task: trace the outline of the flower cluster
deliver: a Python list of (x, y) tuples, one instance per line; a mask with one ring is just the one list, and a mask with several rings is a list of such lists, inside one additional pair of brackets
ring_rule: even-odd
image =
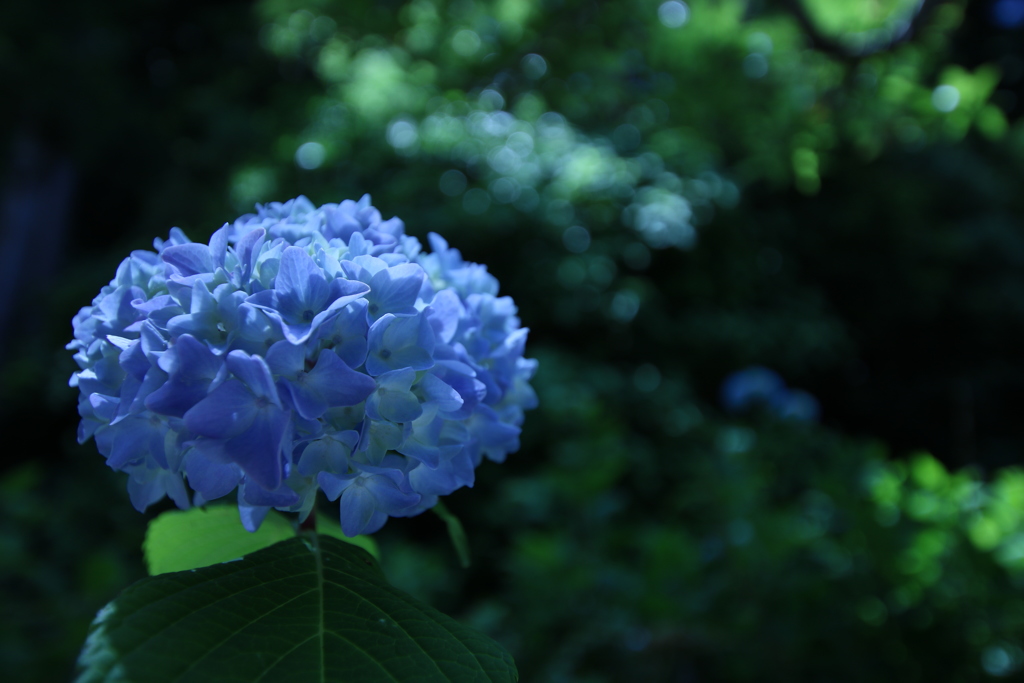
[(390, 516), (413, 516), (434, 505), (438, 497), (474, 483), (474, 469), (485, 457), (499, 462), (518, 449), (523, 412), (537, 404), (529, 382), (537, 362), (522, 358), (526, 339), (511, 298), (497, 296), (498, 284), (482, 265), (467, 262), (438, 235), (430, 234), (431, 253), (425, 253), (397, 217), (384, 221), (366, 197), (316, 208), (305, 197), (264, 206), (215, 232), (207, 244), (191, 243), (179, 229), (154, 242), (156, 252), (136, 251), (120, 265), (113, 281), (73, 319), (75, 339), (68, 345), (80, 367), (69, 383), (80, 388), (80, 443), (92, 436), (111, 468), (128, 472), (131, 502), (140, 511), (167, 495), (182, 508), (225, 496), (237, 487), (242, 522), (254, 531), (271, 508), (309, 514), (319, 489), (340, 504), (342, 529), (349, 536), (377, 531)]

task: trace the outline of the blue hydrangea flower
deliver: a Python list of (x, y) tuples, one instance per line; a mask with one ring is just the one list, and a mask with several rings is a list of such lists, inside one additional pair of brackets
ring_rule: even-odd
[(131, 502), (140, 511), (168, 495), (182, 509), (236, 492), (243, 525), (254, 531), (271, 508), (308, 515), (319, 490), (340, 503), (342, 528), (348, 536), (377, 531), (389, 517), (413, 516), (435, 505), (438, 497), (474, 483), (474, 470), (485, 457), (498, 462), (517, 449), (524, 411), (537, 405), (530, 383), (537, 362), (523, 357), (526, 334), (511, 298), (498, 296), (498, 284), (483, 265), (467, 262), (439, 236), (431, 233), (429, 254), (396, 217), (385, 222), (367, 197), (314, 207), (305, 197), (264, 206), (215, 232), (208, 244), (193, 243), (176, 227), (166, 240), (154, 240), (156, 252), (136, 251), (121, 263), (112, 282), (73, 318), (74, 339), (69, 345), (80, 368), (69, 383), (79, 389), (80, 443), (92, 437), (111, 468), (128, 472)]
[(751, 366), (731, 373), (723, 382), (720, 391), (720, 398), (725, 409), (730, 412), (742, 412), (756, 405), (769, 405), (778, 400), (786, 391), (786, 383), (777, 372), (762, 366)]
[(737, 371), (729, 375), (723, 382), (720, 389), (721, 402), (727, 411), (733, 413), (741, 413), (756, 407), (766, 408), (770, 414), (780, 418), (808, 422), (817, 421), (820, 415), (820, 405), (814, 396), (803, 390), (788, 387), (780, 375), (774, 371), (765, 367), (755, 365)]

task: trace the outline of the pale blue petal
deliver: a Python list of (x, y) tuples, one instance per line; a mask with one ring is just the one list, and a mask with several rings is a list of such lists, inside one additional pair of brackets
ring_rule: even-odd
[(462, 407), (464, 401), (460, 394), (450, 385), (435, 375), (427, 373), (411, 389), (419, 397), (422, 402), (431, 404), (444, 413), (457, 410)]
[(327, 472), (320, 472), (317, 478), (318, 484), (329, 500), (334, 501), (354, 482), (356, 475), (338, 475)]
[(211, 273), (214, 269), (214, 262), (208, 246), (197, 243), (190, 243), (166, 247), (161, 254), (163, 261), (175, 267), (182, 276), (190, 276), (198, 274)]
[(274, 344), (267, 350), (265, 358), (267, 366), (273, 375), (288, 378), (293, 378), (300, 372), (304, 370), (305, 358), (305, 348), (300, 345), (293, 344), (285, 339)]
[(322, 307), (328, 297), (328, 284), (321, 270), (303, 248), (291, 246), (285, 249), (282, 255), (275, 285), (279, 309), (285, 319), (292, 323), (311, 322), (316, 314)]
[(377, 501), (374, 495), (360, 482), (347, 487), (341, 495), (340, 510), (340, 521), (342, 529), (346, 536), (353, 537), (367, 532), (367, 529), (371, 527), (371, 521), (378, 522), (382, 516), (386, 521), (386, 513), (377, 513)]
[(240, 518), (244, 528), (251, 533), (255, 533), (261, 525), (271, 509), (269, 506), (255, 506), (247, 504), (241, 499), (241, 491), (240, 489), (238, 506)]

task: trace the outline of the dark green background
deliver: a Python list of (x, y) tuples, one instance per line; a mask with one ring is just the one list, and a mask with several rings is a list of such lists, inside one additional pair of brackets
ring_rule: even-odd
[[(430, 3), (264, 0), (260, 2), (8, 2), (0, 12), (0, 392), (0, 421), (6, 442), (0, 486), (0, 666), (9, 680), (65, 681), (95, 611), (143, 572), (139, 548), (147, 517), (130, 508), (122, 476), (107, 470), (92, 444), (76, 445), (69, 320), (112, 276), (121, 258), (177, 225), (198, 240), (259, 202), (307, 195), (318, 203), (371, 194), (385, 217), (400, 215), (413, 235), (439, 231), (470, 260), (486, 263), (518, 305), (539, 369), (540, 408), (527, 416), (522, 450), (502, 465), (483, 464), (475, 488), (454, 493), (447, 504), (465, 523), (475, 563), (462, 571), (435, 515), (393, 521), (379, 534), (384, 568), (394, 583), (500, 640), (515, 656), (523, 681), (968, 681), (1021, 676), (1024, 630), (1024, 499), (1016, 466), (1024, 453), (1024, 123), (1024, 30), (995, 24), (991, 2), (926, 2), (905, 36), (864, 41), (833, 29), (882, 28), (902, 2), (691, 2), (688, 23), (674, 30), (658, 23), (658, 2), (523, 1)], [(585, 169), (599, 176), (645, 153), (656, 154), (692, 205), (698, 240), (690, 249), (650, 247), (620, 218), (634, 191), (672, 178), (561, 187), (552, 165), (533, 210), (489, 200), (488, 207), (440, 191), (441, 174), (456, 169), (481, 193), (496, 176), (467, 147), (422, 136), (418, 147), (397, 150), (386, 140), (389, 120), (418, 122), (448, 101), (474, 109), (489, 86), (523, 119), (559, 111), (575, 132), (577, 146), (607, 155)], [(719, 406), (718, 387), (729, 373), (752, 364), (769, 366), (822, 403), (820, 424), (778, 420), (765, 411), (729, 416)], [(295, 150), (307, 140), (323, 144), (327, 159), (313, 171), (296, 165)], [(935, 87), (952, 84), (962, 93), (958, 109), (942, 113), (931, 102)], [(593, 238), (582, 255), (567, 250), (562, 233), (578, 224)], [(469, 56), (451, 47), (458, 31), (473, 31), (481, 46)], [(979, 541), (980, 518), (999, 518), (996, 541)], [(521, 60), (530, 52), (544, 55), (546, 74), (530, 73)], [(616, 297), (640, 304), (632, 320), (616, 314)], [(328, 62), (337, 45), (347, 46), (348, 61)], [(374, 78), (372, 59), (396, 65)], [(914, 456), (928, 450), (944, 467)]]

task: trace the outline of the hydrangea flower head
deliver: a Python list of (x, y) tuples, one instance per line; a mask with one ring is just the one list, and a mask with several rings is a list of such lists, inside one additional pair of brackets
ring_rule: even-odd
[(349, 536), (377, 531), (389, 517), (413, 516), (433, 506), (441, 496), (474, 482), (474, 471), (484, 457), (499, 462), (518, 449), (524, 411), (537, 405), (530, 383), (537, 362), (523, 357), (526, 334), (510, 297), (498, 297), (498, 283), (483, 266), (467, 262), (439, 236), (431, 233), (429, 254), (396, 217), (385, 221), (366, 197), (316, 207), (304, 197), (263, 206), (214, 232), (208, 244), (193, 243), (176, 227), (167, 240), (155, 239), (155, 252), (137, 250), (121, 263), (113, 280), (73, 318), (74, 339), (69, 345), (80, 368), (69, 382), (80, 390), (80, 443), (92, 437), (111, 468), (128, 472), (130, 500), (140, 511), (168, 495), (181, 508), (222, 497), (236, 490), (243, 524), (255, 531), (271, 508), (308, 515), (319, 490), (340, 503), (342, 529)]

